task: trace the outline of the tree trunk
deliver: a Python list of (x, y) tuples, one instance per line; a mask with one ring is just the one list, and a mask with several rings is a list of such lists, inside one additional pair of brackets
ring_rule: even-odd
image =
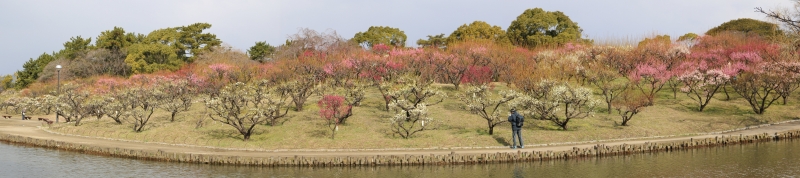
[[(626, 113), (622, 116), (622, 121), (621, 126), (628, 126), (627, 123), (632, 117), (633, 115), (634, 114), (629, 111), (628, 112), (624, 112)], [(628, 114), (631, 113), (631, 114), (629, 117)]]
[(493, 135), (493, 131), (494, 125), (491, 124), (491, 121), (487, 121), (489, 122), (489, 126), (488, 131), (489, 135)]
[(391, 100), (387, 98), (389, 96), (383, 95), (385, 103), (385, 106), (384, 104), (386, 111), (389, 111), (390, 107), (389, 109), (389, 105), (391, 101)]
[[(555, 120), (554, 120), (558, 126), (559, 125), (563, 130), (567, 130), (567, 125), (570, 119), (571, 118), (565, 118), (565, 120), (561, 121), (557, 119), (559, 118), (555, 118)], [(567, 113), (565, 109), (565, 114)]]
[(334, 126), (333, 130), (332, 128), (332, 133), (331, 138), (332, 140), (335, 139), (335, 134), (337, 129), (338, 131), (338, 125), (336, 126)]
[(172, 111), (171, 113), (171, 117), (170, 122), (174, 122), (175, 120), (174, 121), (175, 116), (177, 113), (177, 111)]
[(668, 85), (672, 86), (670, 88), (672, 89), (673, 95), (673, 99), (677, 99), (677, 84), (673, 84), (673, 82), (672, 81), (668, 82), (671, 83)]
[(295, 111), (299, 111), (298, 112), (303, 110), (303, 106), (304, 102), (299, 102), (295, 101), (294, 104), (295, 102)]
[(251, 133), (252, 132), (245, 132), (247, 133), (242, 133), (243, 135), (243, 139), (244, 141), (248, 141), (250, 139)]
[(139, 132), (141, 132), (144, 125), (142, 124), (136, 123), (134, 126), (134, 131), (138, 133)]
[(700, 105), (699, 108), (699, 112), (702, 112), (704, 109), (706, 105)]
[(730, 97), (726, 88), (727, 84), (726, 84), (724, 85), (723, 86), (723, 90), (725, 94), (726, 97), (725, 100), (726, 101), (730, 100)]

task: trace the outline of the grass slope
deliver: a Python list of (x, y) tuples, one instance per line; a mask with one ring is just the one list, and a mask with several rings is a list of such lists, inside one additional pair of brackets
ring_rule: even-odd
[[(389, 117), (395, 113), (383, 110), (383, 102), (380, 95), (374, 88), (370, 88), (362, 105), (354, 108), (354, 115), (348, 119), (348, 123), (340, 127), (335, 139), (330, 139), (330, 131), (323, 120), (318, 116), (316, 102), (321, 97), (317, 96), (310, 98), (302, 112), (289, 111), (288, 120), (278, 126), (258, 126), (250, 141), (242, 141), (242, 136), (231, 127), (208, 119), (201, 99), (193, 105), (190, 111), (179, 113), (175, 122), (169, 122), (169, 113), (160, 110), (154, 115), (145, 131), (138, 133), (132, 132), (132, 124), (115, 124), (109, 117), (98, 120), (92, 117), (84, 119), (82, 126), (61, 123), (54, 126), (51, 130), (64, 133), (120, 139), (220, 147), (260, 149), (373, 149), (416, 148), (488, 147), (509, 145), (511, 134), (510, 127), (507, 123), (496, 127), (494, 135), (488, 135), (485, 120), (460, 108), (462, 104), (455, 96), (460, 92), (452, 90), (452, 86), (436, 84), (450, 96), (442, 103), (429, 107), (430, 116), (441, 121), (442, 125), (436, 130), (424, 131), (410, 139), (403, 139), (392, 135), (389, 131)], [(769, 108), (764, 115), (753, 114), (746, 102), (737, 95), (731, 92), (731, 101), (712, 100), (704, 112), (697, 112), (697, 107), (694, 101), (679, 93), (677, 99), (672, 99), (671, 89), (666, 88), (659, 93), (655, 106), (649, 107), (629, 122), (630, 126), (619, 126), (620, 118), (616, 113), (606, 114), (604, 105), (599, 106), (595, 115), (589, 118), (572, 120), (567, 131), (560, 130), (548, 121), (526, 119), (523, 135), (526, 144), (538, 144), (673, 135), (681, 135), (719, 131), (798, 118), (798, 97), (791, 97), (787, 105), (776, 104)], [(208, 123), (201, 128), (195, 129), (198, 119)], [(495, 91), (509, 89), (503, 84), (496, 84)], [(35, 115), (34, 118), (43, 117), (54, 118), (54, 115), (44, 116)], [(714, 98), (724, 98), (724, 94), (720, 93)]]

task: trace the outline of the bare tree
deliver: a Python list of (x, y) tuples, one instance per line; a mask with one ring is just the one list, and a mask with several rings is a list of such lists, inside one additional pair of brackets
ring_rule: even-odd
[(794, 6), (793, 12), (791, 12), (787, 9), (781, 9), (766, 11), (760, 7), (755, 8), (756, 11), (765, 15), (769, 18), (776, 20), (784, 24), (788, 28), (796, 32), (800, 32), (800, 0), (794, 0), (795, 5)]
[(124, 61), (127, 54), (124, 51), (116, 52), (104, 49), (95, 49), (84, 52), (79, 52), (75, 58), (69, 58), (61, 57), (52, 62), (48, 63), (43, 69), (37, 81), (44, 82), (56, 80), (58, 73), (55, 67), (57, 65), (62, 65), (63, 67), (60, 72), (60, 79), (63, 81), (75, 78), (87, 78), (93, 76), (103, 75), (128, 76), (132, 73), (131, 67), (127, 65)]
[(628, 123), (633, 117), (635, 115), (642, 111), (646, 107), (654, 105), (645, 97), (649, 97), (645, 95), (637, 92), (633, 92), (629, 90), (621, 92), (618, 100), (615, 100), (613, 106), (619, 113), (622, 119), (621, 124), (623, 126), (628, 126)]
[(604, 100), (607, 105), (607, 111), (610, 115), (612, 111), (612, 103), (620, 93), (624, 90), (628, 88), (629, 82), (625, 82), (619, 81), (622, 77), (617, 71), (612, 70), (608, 68), (603, 65), (595, 66), (587, 72), (588, 79), (591, 84), (600, 89)]
[(354, 43), (350, 43), (345, 39), (338, 35), (335, 31), (331, 30), (323, 32), (319, 32), (308, 28), (302, 28), (295, 34), (290, 36), (286, 43), (278, 47), (274, 55), (274, 59), (297, 59), (302, 54), (307, 51), (315, 51), (324, 53), (343, 52), (350, 50), (358, 49), (361, 48)]

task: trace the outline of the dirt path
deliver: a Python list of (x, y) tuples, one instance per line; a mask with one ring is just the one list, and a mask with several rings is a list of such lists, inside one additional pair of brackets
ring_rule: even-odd
[(575, 147), (582, 148), (588, 148), (600, 144), (604, 144), (608, 146), (627, 144), (639, 144), (647, 142), (655, 143), (662, 142), (670, 142), (684, 140), (695, 139), (712, 138), (722, 136), (741, 135), (751, 135), (767, 133), (771, 134), (777, 132), (793, 130), (800, 130), (800, 122), (791, 122), (732, 132), (720, 134), (713, 134), (693, 136), (676, 137), (633, 140), (602, 142), (574, 144), (558, 144), (554, 146), (529, 146), (523, 149), (496, 148), (490, 149), (446, 149), (434, 150), (430, 149), (416, 150), (387, 150), (365, 151), (294, 151), (290, 150), (280, 151), (255, 151), (231, 150), (190, 146), (172, 145), (156, 143), (149, 143), (133, 142), (75, 136), (63, 135), (50, 133), (37, 127), (41, 124), (39, 121), (28, 121), (4, 119), (0, 121), (0, 134), (4, 134), (24, 136), (34, 138), (52, 140), (83, 144), (93, 146), (116, 148), (123, 148), (135, 150), (147, 150), (156, 151), (160, 150), (166, 152), (218, 155), (227, 156), (262, 157), (286, 157), (295, 156), (318, 157), (324, 157), (394, 155), (428, 155), (432, 154), (441, 155), (454, 153), (462, 155), (526, 151), (558, 151), (571, 150)]

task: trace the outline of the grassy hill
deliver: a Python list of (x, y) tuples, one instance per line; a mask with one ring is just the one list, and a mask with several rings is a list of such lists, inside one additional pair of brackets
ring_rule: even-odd
[[(319, 114), (316, 102), (321, 96), (312, 96), (301, 113), (290, 110), (286, 121), (276, 126), (259, 125), (250, 141), (242, 141), (242, 136), (230, 126), (215, 122), (207, 116), (202, 98), (197, 98), (190, 110), (179, 114), (174, 122), (169, 122), (169, 112), (157, 111), (144, 131), (140, 133), (133, 132), (132, 124), (116, 124), (107, 117), (98, 120), (93, 117), (84, 119), (81, 126), (61, 123), (53, 125), (50, 130), (61, 133), (140, 141), (233, 148), (260, 149), (380, 149), (477, 147), (507, 146), (511, 140), (510, 124), (506, 123), (496, 127), (494, 135), (488, 135), (485, 120), (462, 109), (463, 104), (455, 96), (461, 91), (455, 91), (451, 85), (435, 84), (448, 94), (449, 98), (440, 104), (428, 107), (430, 116), (442, 122), (436, 130), (424, 131), (412, 138), (405, 139), (392, 135), (388, 118), (396, 113), (384, 110), (380, 94), (375, 88), (370, 88), (362, 105), (353, 109), (354, 114), (345, 125), (341, 126), (334, 140), (330, 136), (331, 132)], [(703, 112), (697, 112), (696, 103), (680, 93), (675, 100), (667, 87), (659, 93), (654, 106), (645, 108), (643, 112), (635, 116), (628, 126), (619, 126), (620, 116), (615, 113), (607, 114), (603, 105), (595, 109), (596, 113), (590, 118), (571, 120), (568, 130), (564, 131), (547, 121), (527, 118), (527, 122), (522, 133), (526, 145), (660, 136), (681, 135), (720, 131), (773, 122), (797, 119), (800, 106), (796, 104), (797, 96), (790, 97), (788, 105), (775, 104), (762, 115), (753, 114), (746, 102), (733, 92), (729, 101), (721, 101), (725, 94), (719, 93)], [(495, 92), (509, 88), (502, 83), (495, 83)], [(54, 115), (43, 116), (35, 115), (33, 117), (47, 117), (53, 119)], [(201, 127), (197, 127), (200, 122), (204, 123)]]

